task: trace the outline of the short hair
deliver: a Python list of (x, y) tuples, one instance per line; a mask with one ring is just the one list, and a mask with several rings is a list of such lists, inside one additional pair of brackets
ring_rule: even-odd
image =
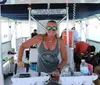
[(95, 46), (91, 45), (89, 47), (88, 45), (87, 51), (90, 52), (95, 52)]
[(37, 31), (35, 28), (34, 31)]
[(75, 30), (75, 27), (72, 27), (71, 30)]
[(92, 45), (91, 48), (91, 52), (95, 52), (95, 46)]

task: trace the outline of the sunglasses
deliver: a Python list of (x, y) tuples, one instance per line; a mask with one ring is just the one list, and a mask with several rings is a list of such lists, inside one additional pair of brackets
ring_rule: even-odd
[(58, 30), (57, 29), (57, 27), (55, 26), (52, 27), (48, 26), (46, 28), (47, 30), (51, 30), (52, 29), (54, 31)]

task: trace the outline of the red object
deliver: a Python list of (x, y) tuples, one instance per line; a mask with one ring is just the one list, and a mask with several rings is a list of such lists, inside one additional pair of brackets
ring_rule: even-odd
[[(72, 46), (73, 44), (73, 33), (70, 29), (70, 31), (68, 31), (69, 37), (69, 46)], [(68, 45), (67, 40), (67, 32), (66, 31), (68, 30), (64, 30), (62, 33), (62, 38), (64, 41), (65, 45)]]
[(89, 45), (88, 43), (81, 41), (75, 43), (75, 47), (74, 52), (77, 53), (81, 54), (82, 53), (86, 52)]
[(91, 76), (93, 72), (93, 66), (90, 64), (88, 64), (88, 68), (89, 70)]
[(30, 3), (28, 6), (30, 9), (32, 7)]

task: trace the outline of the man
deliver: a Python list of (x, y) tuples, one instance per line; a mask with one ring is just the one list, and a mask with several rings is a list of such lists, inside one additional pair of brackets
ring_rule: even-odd
[(88, 47), (89, 47), (89, 44), (83, 41), (79, 41), (75, 43), (74, 54), (74, 59), (76, 70), (76, 71), (80, 71), (80, 69), (81, 57), (80, 58), (81, 53), (82, 53), (86, 52)]
[(35, 28), (33, 33), (31, 33), (31, 38), (37, 35), (37, 30)]
[[(31, 38), (32, 38), (37, 35), (37, 30), (35, 28), (33, 33), (31, 33)], [(36, 43), (35, 45), (32, 45), (31, 48), (37, 48), (37, 47)]]
[(74, 42), (80, 41), (79, 40), (79, 38), (77, 30), (76, 30), (74, 26), (71, 30), (73, 30), (74, 38)]
[(86, 50), (87, 52), (87, 49), (89, 45), (89, 44), (83, 41), (79, 41), (75, 43), (75, 46), (74, 53), (76, 53), (80, 54), (85, 52)]

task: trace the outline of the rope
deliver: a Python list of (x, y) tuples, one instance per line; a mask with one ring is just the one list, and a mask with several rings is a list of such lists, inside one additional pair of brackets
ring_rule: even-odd
[(73, 6), (73, 27), (75, 27), (75, 21), (76, 9), (76, 3), (74, 3)]

